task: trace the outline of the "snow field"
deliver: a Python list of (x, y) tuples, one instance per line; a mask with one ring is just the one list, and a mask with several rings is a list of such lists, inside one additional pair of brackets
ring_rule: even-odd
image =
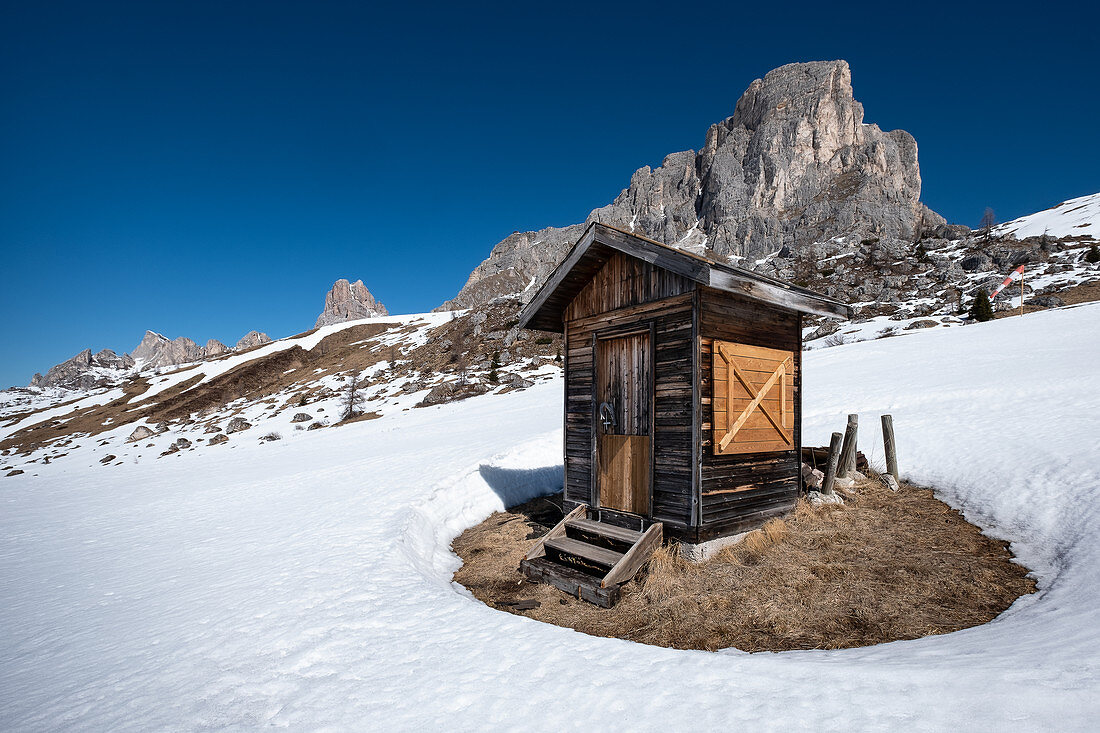
[(1093, 366), (1100, 355), (1100, 303), (959, 328), (937, 329), (806, 353), (804, 443), (823, 444), (850, 411), (861, 413), (862, 450), (881, 457), (878, 413), (893, 413), (903, 475), (933, 486), (991, 534), (1013, 540), (1013, 549), (1039, 576), (1040, 589), (990, 624), (947, 635), (853, 650), (753, 654), (685, 652), (587, 636), (485, 607), (450, 580), (458, 559), (448, 550), (451, 538), (495, 509), (561, 486), (561, 381), (302, 435), (298, 440), (182, 454), (177, 458), (15, 477), (0, 486), (0, 728), (14, 730), (300, 729), (361, 730), (511, 730), (670, 729), (688, 721), (698, 729), (831, 730), (1091, 730), (1100, 712), (1100, 630), (1094, 619), (1100, 600), (1100, 445), (1100, 391)]

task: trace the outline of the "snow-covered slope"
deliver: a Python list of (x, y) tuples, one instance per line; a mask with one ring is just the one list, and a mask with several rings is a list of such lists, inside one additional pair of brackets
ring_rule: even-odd
[(1035, 236), (1047, 235), (1053, 238), (1084, 236), (1100, 241), (1100, 192), (1063, 202), (1049, 209), (1019, 218), (993, 228), (996, 236), (1013, 236), (1019, 239)]
[(882, 456), (873, 428), (881, 411), (894, 414), (904, 475), (942, 488), (945, 497), (993, 534), (1013, 540), (1013, 550), (1038, 574), (1040, 593), (1023, 598), (991, 624), (956, 633), (856, 650), (765, 654), (685, 652), (587, 636), (488, 608), (450, 581), (458, 560), (448, 549), (452, 536), (505, 503), (553, 490), (561, 484), (560, 379), (520, 392), (405, 412), (277, 443), (242, 442), (223, 451), (184, 453), (174, 459), (19, 476), (0, 482), (0, 725), (9, 730), (291, 729), (388, 730), (540, 730), (696, 728), (786, 730), (1092, 730), (1100, 710), (1100, 443), (1100, 388), (1092, 366), (1100, 356), (1100, 303), (958, 328), (938, 329), (808, 353), (805, 360), (805, 441), (821, 444), (855, 410), (864, 416), (866, 453)]

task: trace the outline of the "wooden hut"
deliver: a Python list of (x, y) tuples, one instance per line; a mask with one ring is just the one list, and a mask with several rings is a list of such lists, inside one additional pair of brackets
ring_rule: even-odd
[[(532, 550), (522, 568), (528, 577), (545, 580), (603, 605), (613, 604), (617, 585), (633, 574), (664, 535), (692, 547), (747, 531), (793, 508), (801, 488), (801, 336), (804, 314), (849, 318), (850, 308), (835, 299), (758, 274), (707, 259), (601, 224), (591, 225), (520, 315), (520, 327), (565, 334), (564, 501), (568, 517)], [(593, 589), (583, 575), (599, 580)]]

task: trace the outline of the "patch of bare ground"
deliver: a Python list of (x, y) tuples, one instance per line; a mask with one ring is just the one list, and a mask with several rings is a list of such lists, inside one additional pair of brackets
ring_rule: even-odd
[(1100, 300), (1100, 281), (1075, 286), (1055, 293), (1066, 305), (1072, 305)]
[(896, 494), (872, 479), (850, 489), (843, 506), (813, 507), (803, 500), (788, 517), (773, 520), (705, 563), (694, 564), (682, 558), (674, 545), (661, 548), (638, 577), (624, 586), (622, 600), (613, 609), (603, 609), (568, 596), (551, 586), (527, 582), (517, 568), (533, 541), (561, 518), (560, 496), (535, 500), (491, 517), (457, 537), (452, 548), (465, 561), (454, 578), (487, 605), (586, 633), (672, 648), (712, 650), (735, 647), (749, 652), (858, 647), (955, 631), (989, 622), (1021, 596), (1036, 591), (1025, 567), (1015, 563), (1006, 543), (988, 537), (926, 489), (904, 484)]

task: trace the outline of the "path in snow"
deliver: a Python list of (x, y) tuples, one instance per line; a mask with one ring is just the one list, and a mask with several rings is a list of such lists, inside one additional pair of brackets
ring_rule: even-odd
[(821, 444), (851, 410), (862, 412), (865, 436), (874, 432), (879, 411), (894, 414), (903, 474), (942, 488), (946, 498), (996, 534), (1016, 539), (1013, 550), (1039, 573), (1041, 589), (988, 625), (947, 635), (856, 650), (770, 654), (684, 652), (592, 637), (492, 610), (449, 581), (458, 562), (447, 546), (457, 533), (509, 501), (560, 487), (560, 383), (362, 422), (289, 441), (183, 455), (177, 460), (6, 479), (0, 492), (0, 728), (18, 730), (126, 730), (264, 727), (423, 730), (664, 728), (689, 720), (693, 728), (836, 729), (1089, 729), (1100, 714), (1100, 632), (1094, 618), (1100, 599), (1100, 446), (1100, 390), (1093, 365), (1100, 356), (1100, 304), (808, 353), (805, 362), (805, 440)]

